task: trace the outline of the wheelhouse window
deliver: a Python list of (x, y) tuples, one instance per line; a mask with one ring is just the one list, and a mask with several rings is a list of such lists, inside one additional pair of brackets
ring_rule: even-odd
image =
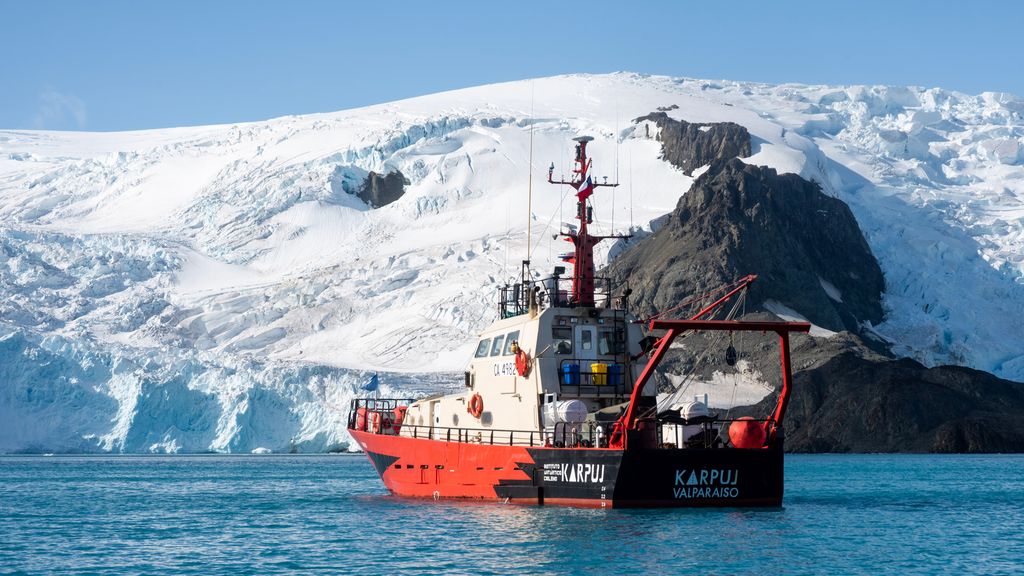
[(512, 348), (512, 343), (518, 340), (520, 332), (518, 331), (513, 331), (506, 336), (504, 349), (503, 351), (503, 355), (511, 355), (512, 353), (511, 346)]
[(499, 336), (494, 338), (491, 348), (490, 356), (497, 356), (501, 354), (504, 336)]
[(475, 358), (487, 357), (490, 345), (490, 339), (484, 339), (479, 342), (478, 347), (475, 353)]
[(571, 327), (565, 326), (556, 326), (552, 327), (553, 346), (556, 355), (572, 355), (573, 351), (572, 340), (572, 331)]
[(599, 335), (598, 346), (598, 354), (605, 355), (616, 355), (624, 353), (624, 335), (622, 330), (617, 330), (613, 331), (601, 331)]

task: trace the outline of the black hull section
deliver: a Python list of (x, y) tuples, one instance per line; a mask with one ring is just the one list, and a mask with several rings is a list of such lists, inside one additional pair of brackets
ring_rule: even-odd
[(661, 449), (624, 451), (603, 449), (527, 449), (534, 462), (518, 463), (531, 479), (503, 481), (494, 487), (499, 497), (510, 501), (597, 507), (722, 507), (781, 506), (783, 494), (783, 454), (781, 446), (765, 449)]

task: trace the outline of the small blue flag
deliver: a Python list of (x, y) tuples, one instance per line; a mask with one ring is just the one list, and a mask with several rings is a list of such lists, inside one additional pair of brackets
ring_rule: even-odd
[(370, 391), (375, 391), (379, 389), (380, 382), (377, 373), (374, 373), (370, 379), (362, 388), (363, 390)]

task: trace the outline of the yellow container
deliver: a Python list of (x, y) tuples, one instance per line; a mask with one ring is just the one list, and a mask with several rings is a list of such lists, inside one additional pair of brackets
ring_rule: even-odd
[(607, 377), (608, 369), (608, 364), (604, 363), (591, 363), (591, 370), (594, 385), (606, 385), (608, 381)]

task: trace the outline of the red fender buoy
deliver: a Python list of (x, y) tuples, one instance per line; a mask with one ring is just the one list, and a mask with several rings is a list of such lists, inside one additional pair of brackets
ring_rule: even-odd
[(741, 417), (730, 424), (728, 431), (730, 441), (735, 448), (763, 448), (767, 436), (764, 424), (749, 417)]

